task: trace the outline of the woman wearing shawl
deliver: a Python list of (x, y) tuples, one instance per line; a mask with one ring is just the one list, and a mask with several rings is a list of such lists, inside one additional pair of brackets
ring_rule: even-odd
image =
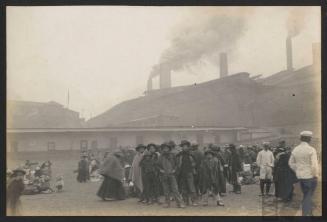
[(108, 155), (105, 159), (103, 164), (100, 169), (100, 173), (104, 178), (104, 180), (97, 193), (97, 197), (98, 196), (103, 199), (101, 200), (106, 200), (106, 198), (109, 198), (118, 200), (122, 200), (126, 197), (122, 182), (124, 177), (124, 171), (123, 166), (121, 162), (122, 154), (119, 150), (112, 155)]
[(208, 203), (209, 193), (211, 192), (214, 196), (217, 205), (220, 206), (224, 206), (219, 193), (221, 192), (221, 188), (220, 186), (221, 182), (220, 167), (219, 161), (216, 157), (215, 159), (215, 153), (211, 150), (209, 150), (205, 152), (205, 158), (202, 162), (200, 169), (199, 181), (200, 191), (202, 195), (204, 203), (203, 205), (207, 207)]
[(140, 198), (139, 202), (143, 202), (144, 201), (143, 190), (142, 174), (141, 171), (140, 162), (143, 158), (143, 154), (146, 148), (142, 143), (135, 148), (137, 152), (133, 160), (132, 165), (130, 170), (129, 181), (132, 181), (135, 187)]
[(223, 155), (221, 150), (219, 146), (213, 145), (211, 148), (211, 150), (214, 154), (214, 159), (217, 161), (218, 165), (218, 171), (219, 181), (220, 195), (225, 194), (226, 192), (226, 180), (225, 176), (224, 171), (225, 162), (223, 156), (221, 155)]

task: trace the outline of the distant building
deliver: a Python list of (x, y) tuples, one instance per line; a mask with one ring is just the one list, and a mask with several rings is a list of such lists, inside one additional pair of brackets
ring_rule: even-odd
[(45, 103), (41, 102), (19, 101), (11, 100), (7, 100), (7, 128), (79, 128), (84, 126), (84, 120), (79, 117), (79, 113), (75, 111), (66, 108), (62, 105), (53, 101)]

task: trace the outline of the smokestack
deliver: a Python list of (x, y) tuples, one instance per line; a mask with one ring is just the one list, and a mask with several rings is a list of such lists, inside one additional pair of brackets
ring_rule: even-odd
[(321, 70), (321, 44), (319, 43), (313, 43), (312, 46), (312, 54), (313, 66), (316, 71)]
[(228, 76), (228, 68), (227, 53), (220, 53), (220, 78), (222, 78)]
[(160, 76), (159, 74), (160, 80), (160, 89), (169, 88), (171, 87), (171, 71), (168, 67), (162, 66), (160, 68)]
[(152, 84), (152, 77), (149, 77), (147, 84), (147, 91), (151, 91), (153, 87)]
[(292, 41), (291, 37), (287, 37), (286, 42), (286, 48), (287, 64), (287, 70), (289, 71), (293, 71), (293, 65), (292, 50)]

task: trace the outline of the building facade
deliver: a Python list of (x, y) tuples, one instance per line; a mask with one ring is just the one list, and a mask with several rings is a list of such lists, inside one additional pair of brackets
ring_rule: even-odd
[(123, 128), (91, 128), (43, 129), (7, 129), (7, 152), (49, 151), (58, 150), (81, 150), (104, 149), (115, 149), (119, 147), (127, 147), (134, 148), (137, 144), (144, 143), (144, 144), (153, 143), (160, 144), (166, 141), (172, 140), (178, 144), (181, 140), (186, 139), (193, 143), (197, 143), (201, 146), (211, 143), (219, 144), (232, 143), (238, 143), (252, 138), (252, 132), (245, 128), (228, 128), (206, 127), (197, 128), (195, 127), (173, 127), (151, 128), (136, 128), (127, 127)]

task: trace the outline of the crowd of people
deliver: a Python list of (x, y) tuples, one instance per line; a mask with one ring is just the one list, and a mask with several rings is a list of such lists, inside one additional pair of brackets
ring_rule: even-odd
[[(151, 143), (147, 145), (140, 144), (135, 148), (136, 152), (132, 164), (128, 166), (129, 174), (124, 173), (125, 168), (121, 164), (124, 154), (119, 150), (106, 157), (99, 173), (105, 178), (97, 194), (103, 201), (108, 198), (120, 200), (125, 199), (128, 194), (123, 187), (125, 181), (131, 186), (142, 204), (161, 204), (165, 207), (170, 207), (173, 200), (178, 208), (183, 208), (189, 205), (196, 206), (200, 204), (207, 206), (209, 197), (213, 197), (217, 206), (224, 206), (223, 197), (229, 193), (241, 194), (243, 185), (256, 183), (257, 177), (260, 185), (258, 195), (263, 198), (275, 195), (278, 200), (288, 202), (292, 200), (294, 183), (300, 182), (305, 194), (303, 205), (303, 214), (307, 215), (312, 213), (311, 197), (315, 186), (310, 187), (312, 192), (308, 192), (302, 183), (309, 184), (301, 176), (301, 171), (305, 167), (307, 172), (315, 171), (317, 159), (316, 152), (309, 144), (313, 133), (305, 131), (301, 136), (301, 145), (306, 144), (311, 153), (315, 153), (308, 163), (304, 162), (306, 157), (296, 156), (298, 147), (294, 148), (292, 156), (292, 148), (286, 145), (285, 141), (279, 141), (278, 146), (273, 146), (268, 142), (264, 142), (261, 146), (257, 145), (251, 146), (228, 144), (222, 147), (212, 144), (200, 150), (197, 144), (192, 144), (184, 139), (178, 146), (172, 141), (158, 145)], [(227, 182), (233, 187), (231, 191), (227, 192)], [(160, 195), (165, 197), (164, 203), (160, 203)], [(316, 173), (312, 173), (311, 177), (316, 177)], [(274, 192), (270, 191), (274, 183)], [(294, 164), (294, 158), (298, 159)]]
[[(303, 193), (302, 211), (303, 215), (312, 215), (312, 197), (317, 185), (317, 179), (319, 172), (318, 161), (316, 149), (309, 145), (312, 137), (312, 131), (303, 131), (300, 136), (301, 143), (297, 146), (292, 148), (286, 145), (285, 141), (279, 141), (277, 147), (268, 142), (264, 142), (260, 145), (245, 146), (241, 145), (228, 144), (221, 146), (210, 144), (202, 149), (196, 144), (192, 144), (186, 140), (177, 145), (172, 141), (159, 145), (151, 143), (147, 145), (139, 144), (134, 151), (120, 149), (113, 152), (106, 152), (103, 159), (89, 153), (82, 153), (77, 170), (77, 182), (84, 183), (96, 178), (95, 182), (104, 179), (96, 195), (103, 200), (111, 199), (122, 200), (130, 196), (138, 197), (140, 203), (147, 204), (159, 204), (169, 209), (174, 201), (179, 209), (188, 206), (209, 205), (209, 198), (213, 197), (215, 205), (220, 207), (224, 206), (223, 198), (229, 193), (242, 194), (242, 185), (259, 183), (258, 195), (264, 198), (275, 195), (278, 200), (288, 202), (292, 200), (294, 183), (299, 182)], [(7, 205), (13, 210), (12, 214), (16, 215), (20, 205), (19, 196), (24, 193), (29, 194), (49, 192), (53, 191), (50, 186), (51, 174), (51, 162), (47, 161), (41, 165), (27, 161), (25, 165), (13, 171), (7, 172)], [(56, 181), (56, 189), (59, 193), (64, 187), (63, 176), (57, 176)], [(271, 184), (274, 184), (274, 192), (271, 192)], [(228, 183), (233, 188), (228, 191)], [(164, 195), (164, 202), (159, 201)]]

